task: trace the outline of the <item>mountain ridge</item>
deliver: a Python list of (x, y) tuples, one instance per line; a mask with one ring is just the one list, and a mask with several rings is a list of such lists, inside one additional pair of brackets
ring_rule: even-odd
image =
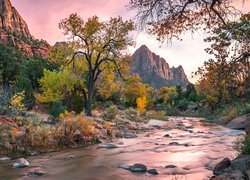
[(51, 47), (50, 46), (45, 40), (38, 40), (33, 37), (30, 32), (27, 24), (25, 21), (16, 9), (12, 5), (10, 1), (11, 0), (0, 0), (0, 44), (9, 45), (7, 46), (12, 46), (22, 51), (26, 54), (31, 57), (35, 55), (41, 56), (43, 57), (47, 57)]
[(148, 84), (158, 89), (164, 86), (172, 86), (181, 85), (182, 87), (186, 87), (186, 86), (189, 82), (187, 77), (182, 66), (180, 65), (177, 67), (170, 67), (166, 60), (153, 52), (145, 45), (142, 45), (141, 47), (136, 50), (132, 56), (132, 72), (134, 73), (138, 73), (140, 76), (143, 82)]

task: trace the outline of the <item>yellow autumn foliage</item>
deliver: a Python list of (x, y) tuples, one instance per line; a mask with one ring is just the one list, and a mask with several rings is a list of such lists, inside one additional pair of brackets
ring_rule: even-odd
[(21, 92), (16, 93), (14, 96), (12, 96), (10, 104), (10, 108), (16, 111), (19, 111), (26, 110), (25, 106), (23, 102), (25, 96), (25, 92), (23, 91)]
[(147, 100), (145, 96), (141, 97), (139, 97), (136, 99), (137, 109), (140, 113), (141, 111), (142, 113), (143, 109), (144, 111), (147, 105)]

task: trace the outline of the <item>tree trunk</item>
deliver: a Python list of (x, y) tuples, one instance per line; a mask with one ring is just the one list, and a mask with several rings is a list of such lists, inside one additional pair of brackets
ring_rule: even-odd
[(93, 96), (94, 88), (93, 80), (91, 78), (90, 81), (88, 85), (88, 91), (86, 105), (86, 115), (88, 116), (92, 116), (92, 112), (91, 112), (93, 100)]

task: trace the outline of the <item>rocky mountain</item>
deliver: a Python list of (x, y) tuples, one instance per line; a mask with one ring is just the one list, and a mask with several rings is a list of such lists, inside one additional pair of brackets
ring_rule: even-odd
[(0, 44), (2, 44), (16, 47), (17, 48), (26, 53), (28, 56), (32, 56), (37, 55), (45, 57), (47, 56), (50, 49), (50, 46), (46, 41), (42, 40), (38, 40), (33, 37), (30, 32), (26, 23), (17, 11), (12, 5), (10, 1), (8, 0), (0, 0)]
[(180, 85), (184, 87), (189, 83), (188, 79), (186, 75), (182, 66), (178, 66), (177, 68), (173, 67), (170, 68), (168, 63), (167, 63), (165, 59), (162, 58), (154, 53), (150, 51), (148, 47), (144, 45), (142, 45), (139, 49), (138, 48), (132, 56), (132, 70), (134, 73), (138, 73), (142, 79), (143, 82), (148, 84), (158, 89), (164, 86), (171, 86)]

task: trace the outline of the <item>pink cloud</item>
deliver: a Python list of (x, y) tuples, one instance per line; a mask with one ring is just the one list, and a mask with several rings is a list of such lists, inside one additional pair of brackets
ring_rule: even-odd
[(109, 19), (109, 17), (114, 17), (119, 15), (126, 19), (130, 17), (131, 12), (128, 12), (125, 6), (128, 2), (128, 0), (116, 0), (118, 1), (110, 0), (11, 0), (12, 5), (16, 8), (27, 23), (31, 32), (36, 38), (48, 40), (50, 44), (54, 44), (55, 42), (63, 39), (63, 35), (61, 30), (59, 30), (58, 25), (61, 19), (68, 17), (69, 14), (77, 12), (81, 17), (86, 18), (96, 15), (100, 17), (103, 20)]

